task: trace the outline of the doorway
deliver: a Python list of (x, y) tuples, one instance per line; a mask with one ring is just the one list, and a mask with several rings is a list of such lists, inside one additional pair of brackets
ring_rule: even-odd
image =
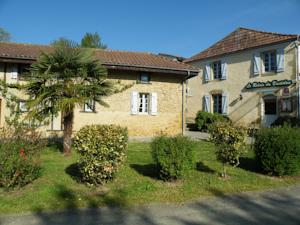
[(275, 96), (266, 96), (262, 99), (264, 99), (264, 107), (263, 122), (263, 126), (266, 127), (270, 127), (271, 125), (278, 117), (277, 97)]

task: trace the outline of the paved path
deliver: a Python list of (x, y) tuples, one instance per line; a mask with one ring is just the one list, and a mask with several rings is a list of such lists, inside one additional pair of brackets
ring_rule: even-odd
[(235, 224), (250, 225), (262, 224), (265, 225), (300, 225), (300, 185), (261, 193), (249, 192), (244, 194), (234, 195), (223, 195), (216, 190), (212, 190), (216, 195), (220, 195), (220, 197), (207, 198), (199, 202), (181, 205), (152, 205), (130, 210), (124, 210), (116, 208), (107, 208), (79, 210), (57, 213), (39, 213), (23, 215), (12, 215), (0, 216), (0, 224), (3, 225), (90, 225), (97, 225), (101, 224), (106, 225), (180, 225), (216, 225), (220, 224), (237, 225)]

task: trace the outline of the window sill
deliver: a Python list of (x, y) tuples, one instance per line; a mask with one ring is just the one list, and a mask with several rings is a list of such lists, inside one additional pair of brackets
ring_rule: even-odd
[(136, 81), (136, 84), (141, 84), (152, 85), (152, 83), (150, 82), (148, 82)]
[(78, 112), (83, 113), (95, 113), (95, 114), (99, 112), (97, 111), (82, 111), (84, 110)]

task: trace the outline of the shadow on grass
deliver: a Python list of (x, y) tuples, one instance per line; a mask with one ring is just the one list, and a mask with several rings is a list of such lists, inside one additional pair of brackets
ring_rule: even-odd
[(263, 173), (259, 166), (258, 162), (254, 159), (256, 158), (242, 157), (240, 159), (240, 163), (238, 167), (251, 172), (259, 173)]
[(135, 170), (140, 174), (144, 176), (146, 176), (155, 179), (159, 180), (159, 168), (154, 164), (148, 164), (144, 165), (138, 164), (130, 164), (130, 167)]
[(202, 172), (214, 174), (218, 172), (214, 170), (209, 167), (201, 162), (197, 162), (196, 166), (197, 170)]
[(59, 152), (63, 153), (63, 142), (62, 138), (50, 138), (48, 139), (48, 143), (47, 147), (51, 149), (56, 151), (59, 150)]
[(71, 178), (78, 182), (79, 182), (83, 179), (82, 178), (80, 171), (79, 165), (78, 163), (74, 163), (70, 165), (65, 169), (65, 171), (66, 173), (71, 176)]

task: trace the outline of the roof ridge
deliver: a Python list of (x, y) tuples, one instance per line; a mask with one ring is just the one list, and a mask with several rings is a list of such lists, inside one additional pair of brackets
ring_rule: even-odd
[(0, 44), (3, 44), (1, 43), (6, 44), (10, 44), (19, 45), (28, 46), (32, 46), (47, 47), (51, 47), (51, 45), (41, 44), (24, 43), (12, 42), (10, 42), (0, 41)]
[(251, 28), (240, 27), (234, 31), (238, 30), (242, 30), (240, 29), (246, 30), (253, 31), (261, 33), (274, 34), (274, 35), (287, 36), (299, 36), (296, 34), (286, 34), (275, 32), (266, 31), (262, 30), (259, 30)]

